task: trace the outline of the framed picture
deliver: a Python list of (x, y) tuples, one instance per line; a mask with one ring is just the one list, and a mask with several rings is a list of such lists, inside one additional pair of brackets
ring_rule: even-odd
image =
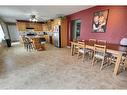
[(106, 32), (106, 27), (108, 16), (109, 10), (102, 10), (104, 11), (99, 11), (94, 13), (93, 19), (92, 28), (93, 31), (91, 32), (100, 32), (98, 33), (102, 32), (100, 33)]

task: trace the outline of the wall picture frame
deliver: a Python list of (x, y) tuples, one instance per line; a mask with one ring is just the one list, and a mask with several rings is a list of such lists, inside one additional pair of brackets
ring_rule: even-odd
[(108, 8), (107, 10), (105, 10), (94, 12), (93, 17), (92, 28), (92, 32), (97, 33), (102, 33), (106, 32), (106, 27), (109, 13), (109, 12)]

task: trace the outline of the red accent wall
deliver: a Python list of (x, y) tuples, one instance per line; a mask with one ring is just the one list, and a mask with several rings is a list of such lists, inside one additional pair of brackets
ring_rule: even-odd
[[(68, 44), (69, 46), (69, 41), (71, 41), (71, 20), (80, 19), (81, 21), (81, 26), (80, 39), (82, 40), (91, 39), (89, 38), (94, 38), (98, 40), (98, 39), (102, 40), (106, 40), (110, 43), (112, 43), (119, 44), (119, 43), (121, 39), (121, 38), (126, 37), (127, 37), (127, 6), (98, 6), (90, 8), (86, 10), (85, 10), (72, 14), (68, 16), (67, 15), (68, 21)], [(108, 22), (107, 20), (106, 32), (104, 33), (92, 33), (92, 27), (93, 13), (97, 11), (106, 10), (104, 9), (109, 9)]]

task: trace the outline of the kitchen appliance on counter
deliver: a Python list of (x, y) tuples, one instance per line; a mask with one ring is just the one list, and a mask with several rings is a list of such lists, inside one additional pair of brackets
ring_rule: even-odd
[(26, 36), (36, 36), (37, 34), (34, 30), (34, 28), (28, 27), (26, 27)]
[(120, 45), (125, 46), (127, 46), (127, 38), (122, 38), (120, 42)]
[(60, 48), (61, 48), (61, 26), (59, 25), (57, 25), (55, 26), (54, 27), (53, 35), (54, 39), (54, 46)]

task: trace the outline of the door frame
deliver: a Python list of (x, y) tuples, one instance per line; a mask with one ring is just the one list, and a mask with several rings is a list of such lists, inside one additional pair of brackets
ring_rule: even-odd
[(74, 26), (73, 25), (74, 21), (79, 20), (80, 20), (80, 34), (81, 32), (81, 28), (82, 22), (81, 24), (81, 19), (75, 19), (71, 20), (70, 24), (71, 22), (70, 28), (71, 26), (70, 31), (71, 32), (70, 35), (71, 33), (70, 38), (72, 42), (73, 40), (73, 32), (71, 31), (75, 30), (73, 28)]

